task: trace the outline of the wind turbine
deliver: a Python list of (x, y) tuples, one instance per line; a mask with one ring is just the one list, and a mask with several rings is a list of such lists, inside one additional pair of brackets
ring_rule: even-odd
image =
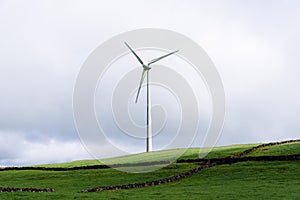
[(142, 66), (143, 68), (142, 74), (139, 85), (136, 98), (135, 101), (135, 103), (137, 103), (139, 95), (145, 76), (146, 74), (147, 78), (147, 86), (146, 84), (147, 90), (147, 133), (146, 148), (146, 152), (152, 151), (152, 133), (151, 124), (152, 126), (151, 119), (151, 106), (150, 97), (149, 78), (149, 72), (151, 68), (150, 65), (151, 65), (157, 62), (162, 59), (167, 57), (179, 51), (180, 50), (177, 50), (162, 56), (157, 58), (153, 59), (146, 63), (142, 61), (142, 60), (130, 46), (125, 42), (124, 41), (125, 44), (134, 55)]

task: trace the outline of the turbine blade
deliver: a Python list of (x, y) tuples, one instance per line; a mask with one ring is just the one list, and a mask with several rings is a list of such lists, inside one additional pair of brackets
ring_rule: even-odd
[(163, 56), (157, 58), (150, 61), (148, 65), (152, 64), (166, 57), (178, 52), (180, 50), (175, 50), (177, 51), (174, 51)]
[(135, 56), (142, 65), (144, 65), (143, 61), (141, 59), (133, 50), (126, 42), (124, 42), (125, 44)]
[(135, 103), (137, 103), (140, 91), (143, 81), (145, 77), (145, 74), (146, 70), (144, 69), (142, 73), (141, 79), (139, 84), (139, 88), (138, 89), (136, 98)]

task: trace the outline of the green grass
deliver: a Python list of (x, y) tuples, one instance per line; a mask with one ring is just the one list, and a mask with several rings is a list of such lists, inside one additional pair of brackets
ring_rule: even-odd
[[(195, 159), (199, 158), (199, 153), (206, 153), (207, 149), (193, 148), (187, 149), (175, 149), (142, 153), (129, 155), (118, 157), (103, 159), (104, 163), (98, 160), (82, 160), (65, 163), (48, 164), (36, 165), (34, 166), (51, 167), (61, 167), (66, 168), (82, 166), (100, 165), (105, 163), (108, 164), (117, 164), (132, 163), (147, 162), (167, 160), (186, 159)], [(232, 156), (235, 154), (245, 150), (251, 147), (258, 145), (259, 144), (238, 144), (240, 145), (235, 145), (215, 147), (204, 157), (207, 158), (219, 158), (228, 156)], [(181, 155), (178, 159), (177, 155)]]
[(56, 188), (56, 193), (0, 193), (0, 199), (28, 199), (32, 198), (43, 199), (133, 199), (232, 199), (297, 199), (300, 194), (300, 187), (299, 183), (300, 177), (300, 161), (294, 161), (292, 162), (247, 162), (229, 165), (216, 166), (205, 170), (197, 174), (177, 182), (158, 186), (118, 191), (106, 191), (94, 193), (78, 193), (79, 190), (100, 185), (104, 185), (117, 184), (150, 180), (176, 173), (189, 168), (186, 164), (182, 165), (177, 164), (174, 168), (163, 169), (156, 172), (144, 174), (127, 174), (110, 169), (100, 170), (83, 170), (64, 172), (21, 171), (13, 171), (1, 172), (1, 186), (7, 186), (24, 187), (28, 186), (35, 187), (52, 187)]
[(277, 145), (273, 146), (269, 146), (257, 149), (254, 151), (246, 155), (247, 156), (272, 156), (270, 155), (276, 156), (287, 155), (296, 154), (300, 154), (300, 142), (296, 142), (294, 143), (290, 143)]
[[(147, 181), (167, 177), (190, 169), (196, 167), (196, 164), (190, 163), (174, 163), (166, 167), (156, 171), (148, 173), (140, 173), (132, 174), (112, 169), (77, 170), (67, 171), (47, 171), (31, 170), (9, 171), (0, 171), (0, 187), (26, 187), (53, 188), (57, 191), (54, 193), (28, 193), (24, 192), (8, 193), (0, 193), (0, 199), (110, 199), (161, 199), (259, 199), (298, 199), (300, 195), (300, 161), (262, 162), (243, 162), (230, 165), (221, 165), (206, 169), (196, 174), (182, 180), (167, 184), (157, 186), (117, 191), (107, 191), (92, 193), (80, 193), (81, 190), (97, 186), (114, 185)], [(217, 147), (206, 157), (213, 158), (231, 156), (248, 148), (256, 145), (236, 145), (224, 147)], [(299, 152), (299, 143), (293, 143), (288, 145), (278, 145), (263, 151), (264, 156), (266, 152), (270, 155), (278, 155)], [(45, 166), (68, 167), (99, 164), (99, 161), (87, 161), (89, 160)], [(156, 160), (163, 160), (173, 155), (171, 150), (154, 152), (151, 159)], [(142, 154), (132, 156), (125, 156), (122, 161), (120, 158), (111, 161), (118, 162), (139, 162), (144, 160)], [(182, 159), (197, 158), (199, 149), (190, 149), (181, 157)], [(262, 153), (257, 152), (253, 152), (254, 155), (262, 155)]]
[[(142, 173), (132, 174), (123, 172), (113, 169), (99, 169), (85, 170), (63, 171), (41, 171), (37, 170), (5, 171), (0, 172), (1, 184), (2, 187), (27, 187), (50, 188), (55, 188), (56, 192), (52, 193), (35, 194), (29, 193), (13, 193), (15, 194), (0, 193), (0, 199), (10, 196), (18, 196), (19, 194), (24, 195), (28, 198), (38, 195), (38, 199), (49, 198), (59, 195), (61, 198), (66, 197), (71, 198), (84, 196), (87, 194), (77, 193), (81, 190), (97, 186), (111, 185), (133, 183), (137, 182), (150, 181), (154, 179), (164, 178), (171, 175), (186, 171), (195, 167), (197, 165), (185, 164), (173, 164), (165, 168), (149, 173)], [(88, 194), (88, 196), (93, 195), (95, 194)]]

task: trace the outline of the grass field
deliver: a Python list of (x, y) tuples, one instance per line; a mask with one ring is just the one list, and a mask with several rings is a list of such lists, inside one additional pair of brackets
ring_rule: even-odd
[(284, 155), (299, 154), (300, 152), (300, 142), (298, 142), (294, 143), (280, 144), (278, 145), (261, 148), (258, 149), (246, 155), (247, 156), (277, 156)]
[[(176, 154), (180, 151), (184, 151), (181, 149), (174, 149), (170, 150), (167, 150), (136, 154), (126, 156), (110, 158), (109, 159), (105, 159), (105, 163), (112, 164), (137, 163), (142, 162), (146, 162), (166, 160), (174, 160)], [(204, 158), (219, 158), (228, 156), (232, 156), (235, 154), (257, 145), (258, 144), (245, 144), (241, 145), (235, 145), (216, 147), (212, 149), (212, 151)], [(79, 160), (81, 161), (76, 161), (65, 163), (50, 164), (36, 165), (34, 166), (51, 167), (64, 167), (66, 168), (71, 167), (84, 166), (104, 164), (97, 160)], [(205, 152), (205, 149), (201, 150), (200, 148), (191, 148), (187, 149), (179, 159), (194, 159), (199, 158), (199, 152)]]
[[(156, 186), (116, 191), (106, 191), (91, 193), (80, 193), (81, 190), (97, 186), (114, 185), (148, 181), (165, 177), (189, 170), (197, 166), (195, 163), (174, 163), (157, 171), (146, 173), (131, 174), (112, 169), (88, 169), (82, 170), (60, 171), (21, 170), (15, 171), (0, 171), (0, 187), (24, 187), (53, 188), (57, 191), (53, 193), (28, 193), (24, 192), (8, 193), (0, 193), (0, 199), (152, 199), (150, 200), (159, 199), (299, 199), (300, 193), (300, 161), (280, 161), (265, 162), (262, 161), (258, 162), (243, 162), (230, 165), (222, 165), (216, 166), (203, 170), (196, 174), (176, 182)], [(268, 147), (253, 151), (249, 155), (253, 156), (268, 155), (284, 155), (300, 153), (300, 142)], [(255, 145), (251, 144), (249, 145), (236, 145), (216, 148), (206, 157), (213, 158), (218, 158), (227, 156), (231, 156)], [(45, 166), (65, 167), (69, 167), (100, 164), (98, 161), (76, 161), (70, 163), (47, 165)], [(116, 159), (110, 159), (112, 163), (138, 162), (142, 160), (144, 154), (139, 154)], [(172, 157), (172, 150), (167, 151), (153, 152), (152, 161), (161, 160)], [(199, 149), (189, 149), (180, 159), (198, 158)]]

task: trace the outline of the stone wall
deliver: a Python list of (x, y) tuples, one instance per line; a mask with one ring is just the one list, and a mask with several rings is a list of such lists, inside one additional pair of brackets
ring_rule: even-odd
[(45, 189), (41, 188), (22, 188), (6, 187), (0, 187), (0, 192), (55, 192), (55, 190), (51, 188), (43, 188)]

